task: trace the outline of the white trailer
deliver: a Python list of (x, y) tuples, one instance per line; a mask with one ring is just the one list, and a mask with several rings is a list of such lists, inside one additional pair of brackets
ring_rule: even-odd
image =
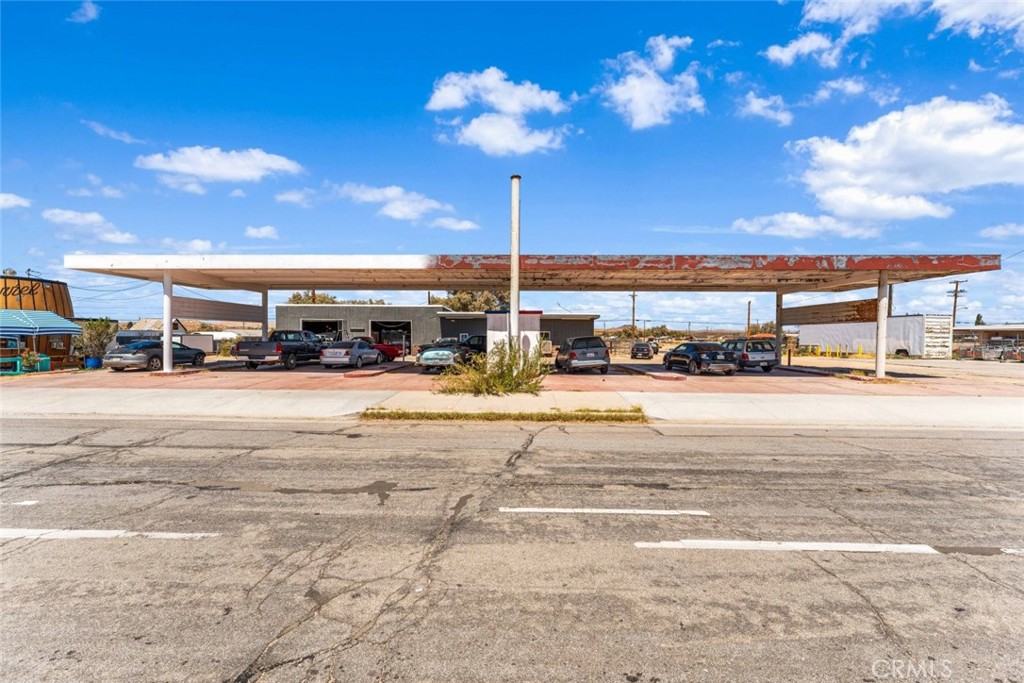
[[(949, 359), (952, 355), (952, 319), (950, 315), (905, 315), (889, 317), (887, 323), (887, 355), (891, 355), (937, 359)], [(800, 325), (799, 330), (799, 346), (815, 346), (823, 353), (856, 353), (875, 354), (876, 322), (846, 322), (837, 323)]]

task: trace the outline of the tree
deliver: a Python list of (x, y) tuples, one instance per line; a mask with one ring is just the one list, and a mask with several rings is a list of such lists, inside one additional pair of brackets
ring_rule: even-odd
[(453, 311), (466, 312), (497, 310), (506, 310), (509, 305), (509, 293), (504, 291), (484, 290), (477, 291), (467, 290), (449, 290), (446, 297), (429, 296), (429, 304), (445, 306)]
[(768, 321), (762, 324), (752, 324), (750, 328), (749, 334), (774, 334), (776, 331), (776, 326), (774, 321)]
[(647, 328), (647, 335), (650, 337), (667, 337), (673, 334), (669, 327), (665, 325), (660, 325)]
[(306, 290), (302, 292), (294, 292), (287, 301), (288, 304), (336, 304), (340, 302), (332, 295), (324, 293), (316, 293), (312, 290)]
[(982, 313), (981, 315), (980, 313), (976, 315), (975, 322), (974, 324), (977, 326), (982, 326), (986, 324), (983, 319)]

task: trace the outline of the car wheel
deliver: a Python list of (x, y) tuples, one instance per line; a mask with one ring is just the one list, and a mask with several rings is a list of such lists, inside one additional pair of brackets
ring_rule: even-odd
[(322, 368), (329, 370), (334, 368), (335, 366), (333, 365), (325, 364), (321, 366), (324, 367)]
[(724, 373), (727, 376), (731, 376), (737, 371), (734, 369), (728, 369), (730, 370), (725, 370)]
[(126, 369), (124, 368), (111, 368), (112, 371), (117, 372), (122, 372)]
[(363, 357), (361, 356), (356, 357), (355, 366), (358, 369), (363, 367)]
[(191, 364), (195, 367), (200, 367), (204, 365), (206, 357), (204, 353), (200, 353), (195, 355)]
[(764, 373), (768, 373), (772, 372), (773, 368), (772, 366), (764, 366), (761, 368)]
[(384, 362), (385, 362), (385, 357), (382, 353), (378, 353), (376, 357), (376, 364), (380, 364)]
[(700, 375), (700, 368), (698, 363), (694, 360), (690, 360), (687, 367), (689, 374), (694, 375)]
[(247, 370), (256, 370), (259, 364), (253, 361), (249, 361), (245, 363)]
[(289, 370), (293, 370), (297, 365), (297, 358), (295, 354), (289, 354), (285, 357), (283, 362), (285, 369)]
[(669, 371), (673, 369), (672, 363), (671, 363), (669, 359), (665, 358), (662, 363), (665, 370)]
[(602, 374), (607, 375), (609, 371), (609, 367), (610, 366), (606, 365), (600, 368), (601, 375)]
[(158, 371), (162, 370), (163, 366), (162, 359), (158, 356), (152, 356), (148, 361), (146, 366), (147, 370), (152, 371)]
[(573, 369), (571, 365), (567, 363), (564, 367), (566, 374), (573, 374)]

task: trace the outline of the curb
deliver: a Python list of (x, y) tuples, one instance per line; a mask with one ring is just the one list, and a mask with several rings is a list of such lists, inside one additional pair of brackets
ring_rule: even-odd
[(357, 378), (373, 377), (399, 370), (414, 364), (407, 361), (388, 361), (389, 367), (379, 367), (375, 369), (362, 369), (348, 372), (341, 376)]
[(646, 370), (634, 365), (618, 364), (614, 364), (616, 368), (620, 369), (632, 375), (637, 375), (646, 376), (654, 380), (665, 381), (686, 381), (685, 375), (664, 371), (661, 366), (652, 366), (659, 368), (656, 370)]

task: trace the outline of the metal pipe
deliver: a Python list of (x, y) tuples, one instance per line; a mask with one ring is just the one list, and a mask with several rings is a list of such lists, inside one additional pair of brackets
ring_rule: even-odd
[(783, 300), (784, 294), (780, 291), (776, 291), (775, 336), (775, 343), (777, 356), (780, 363), (782, 359), (782, 347), (785, 340), (782, 323), (783, 313)]
[(511, 175), (511, 232), (509, 322), (508, 327), (510, 343), (521, 347), (521, 342), (519, 330), (520, 288), (520, 183), (521, 177), (517, 175)]
[(261, 325), (261, 341), (267, 341), (269, 334), (269, 294), (268, 290), (262, 290), (261, 295), (262, 318)]
[(876, 352), (875, 374), (876, 378), (884, 378), (886, 373), (887, 331), (888, 305), (888, 274), (886, 270), (879, 271), (877, 297)]
[(163, 327), (162, 350), (162, 372), (168, 373), (173, 371), (173, 353), (172, 338), (173, 326), (172, 303), (173, 284), (171, 271), (163, 270)]

